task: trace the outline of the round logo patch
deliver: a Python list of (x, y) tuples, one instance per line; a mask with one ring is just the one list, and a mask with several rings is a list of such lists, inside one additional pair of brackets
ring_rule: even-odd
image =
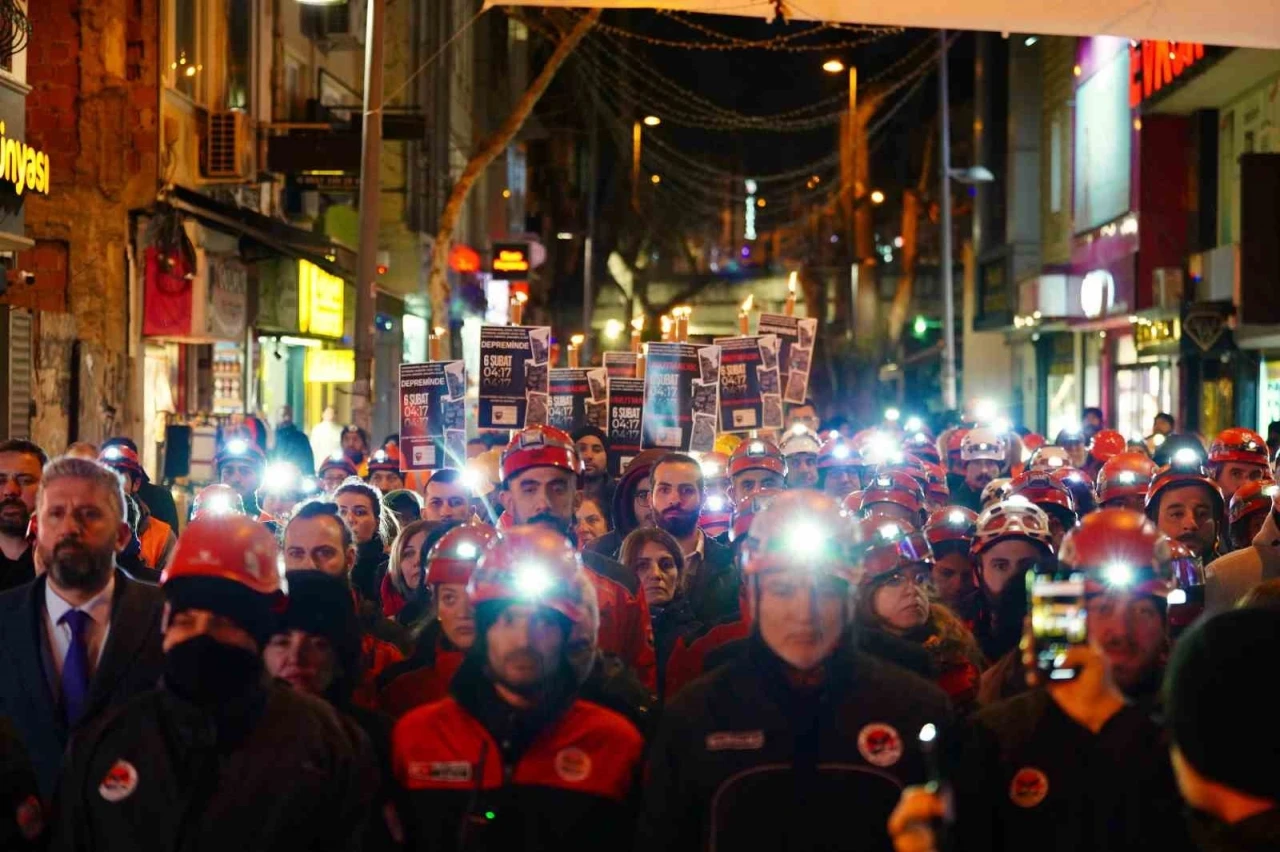
[(120, 802), (132, 794), (136, 788), (138, 780), (137, 772), (134, 765), (120, 758), (110, 769), (98, 787), (101, 796), (108, 802)]
[(886, 767), (896, 764), (901, 758), (903, 751), (902, 739), (893, 727), (882, 723), (867, 724), (859, 733), (857, 742), (859, 751), (865, 760), (878, 767)]
[(1049, 789), (1049, 782), (1047, 776), (1039, 769), (1032, 767), (1024, 767), (1015, 774), (1011, 782), (1009, 793), (1011, 801), (1016, 805), (1023, 808), (1032, 808), (1040, 804), (1047, 796)]
[(42, 832), (44, 828), (44, 815), (39, 799), (34, 795), (29, 795), (17, 807), (15, 817), (18, 828), (23, 837), (28, 840), (35, 840)]
[(590, 775), (592, 764), (590, 756), (580, 749), (573, 747), (563, 749), (556, 754), (554, 764), (558, 776), (563, 780), (574, 783), (583, 781)]

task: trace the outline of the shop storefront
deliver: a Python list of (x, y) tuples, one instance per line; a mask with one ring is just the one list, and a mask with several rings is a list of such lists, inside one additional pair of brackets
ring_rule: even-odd
[(1177, 318), (1170, 320), (1150, 320), (1134, 316), (1130, 331), (1116, 334), (1113, 340), (1115, 351), (1115, 412), (1114, 419), (1115, 427), (1127, 436), (1146, 436), (1151, 432), (1155, 416), (1163, 412), (1173, 413), (1178, 395), (1177, 388), (1180, 322)]

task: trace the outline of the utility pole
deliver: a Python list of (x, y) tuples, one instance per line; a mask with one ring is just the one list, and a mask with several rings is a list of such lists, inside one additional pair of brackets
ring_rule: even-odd
[[(372, 427), (372, 379), (374, 352), (375, 292), (380, 218), (380, 156), (382, 140), (383, 100), (383, 30), (386, 0), (369, 0), (367, 13), (362, 128), (362, 158), (358, 215), (359, 233), (354, 336), (355, 360), (355, 377), (352, 394), (353, 422), (367, 431)], [(432, 316), (432, 322), (439, 324), (440, 318)]]
[(598, 175), (598, 115), (596, 105), (593, 98), (590, 114), (588, 179), (586, 233), (584, 244), (583, 277), (583, 320), (584, 350), (583, 363), (589, 365), (593, 346), (592, 323), (594, 295), (593, 291), (594, 249)]
[(940, 264), (944, 311), (943, 325), (944, 337), (944, 348), (941, 373), (943, 406), (948, 410), (958, 409), (956, 376), (955, 315), (953, 275), (951, 177), (948, 59), (948, 38), (946, 30), (939, 30), (940, 170), (941, 181), (940, 204), (941, 237)]

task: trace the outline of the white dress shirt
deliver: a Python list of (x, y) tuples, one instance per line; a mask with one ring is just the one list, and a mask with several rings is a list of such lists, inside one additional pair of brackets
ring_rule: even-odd
[(70, 625), (59, 622), (68, 611), (77, 609), (87, 614), (91, 619), (86, 625), (87, 656), (90, 667), (90, 678), (95, 673), (110, 630), (110, 619), (115, 580), (114, 570), (106, 587), (83, 605), (76, 607), (61, 597), (46, 580), (45, 587), (45, 622), (49, 667), (47, 671), (55, 698), (60, 696), (61, 673), (72, 638)]

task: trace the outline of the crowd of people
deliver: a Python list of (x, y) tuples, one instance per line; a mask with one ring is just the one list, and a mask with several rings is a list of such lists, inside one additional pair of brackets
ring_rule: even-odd
[(1230, 428), (1206, 443), (1161, 414), (1150, 437), (1133, 440), (1105, 427), (1100, 410), (1049, 440), (991, 417), (969, 416), (933, 433), (921, 419), (893, 413), (861, 432), (797, 405), (780, 434), (721, 435), (704, 455), (646, 449), (620, 466), (605, 432), (533, 426), (468, 446), (469, 459), (432, 473), (403, 472), (395, 435), (374, 449), (366, 431), (327, 419), (308, 436), (283, 416), (270, 449), (261, 429), (220, 435), (216, 479), (187, 501), (151, 480), (129, 438), (73, 446), (55, 459), (29, 440), (0, 442), (0, 849), (569, 850), (619, 844), (639, 849), (960, 850), (1280, 850), (1280, 743), (1270, 718), (1276, 689), (1261, 664), (1280, 644), (1280, 493), (1267, 440), (1249, 429)]

